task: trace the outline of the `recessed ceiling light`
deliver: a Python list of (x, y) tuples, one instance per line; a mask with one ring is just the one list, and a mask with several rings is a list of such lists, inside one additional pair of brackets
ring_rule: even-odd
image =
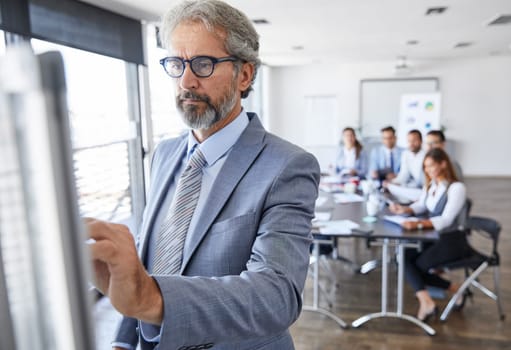
[(266, 19), (264, 18), (259, 18), (255, 19), (252, 19), (252, 22), (256, 24), (267, 24), (271, 23)]
[(456, 48), (465, 48), (470, 46), (473, 45), (473, 42), (459, 42), (453, 47)]
[(300, 45), (296, 45), (291, 47), (293, 51), (294, 50), (299, 51), (299, 50), (303, 50), (304, 48), (304, 46)]
[(417, 40), (408, 40), (406, 43), (406, 45), (410, 45), (410, 46), (419, 44), (419, 41)]
[(432, 8), (428, 8), (426, 12), (426, 16), (434, 15), (438, 15), (442, 14), (446, 11), (447, 7), (430, 7)]
[(488, 26), (499, 25), (511, 24), (511, 15), (498, 15), (487, 23)]

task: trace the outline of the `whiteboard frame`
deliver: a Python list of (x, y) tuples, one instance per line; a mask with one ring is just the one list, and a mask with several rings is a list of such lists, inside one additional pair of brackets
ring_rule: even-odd
[[(379, 137), (379, 135), (367, 134), (364, 129), (364, 117), (363, 98), (364, 100), (363, 92), (364, 84), (373, 83), (390, 83), (394, 84), (400, 82), (404, 83), (409, 82), (428, 81), (434, 83), (435, 87), (435, 92), (440, 92), (440, 83), (438, 77), (412, 77), (408, 78), (374, 78), (364, 79), (360, 80), (359, 87), (359, 124), (362, 136), (365, 138)], [(397, 110), (395, 123), (390, 121), (383, 126), (391, 125), (397, 129), (399, 120), (399, 112), (400, 106), (398, 103), (396, 110)], [(424, 91), (424, 93), (429, 93), (433, 91)], [(421, 93), (419, 92), (409, 92), (412, 93)]]

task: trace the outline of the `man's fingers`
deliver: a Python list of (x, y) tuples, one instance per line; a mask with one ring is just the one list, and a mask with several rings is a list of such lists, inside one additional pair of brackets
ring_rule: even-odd
[(84, 222), (88, 225), (89, 237), (97, 241), (105, 239), (111, 239), (115, 240), (124, 235), (132, 236), (127, 226), (120, 224), (111, 223), (90, 218), (86, 218)]
[(110, 263), (116, 252), (116, 249), (114, 243), (108, 240), (97, 240), (96, 242), (89, 245), (90, 251), (91, 256), (93, 260), (97, 260), (105, 262)]

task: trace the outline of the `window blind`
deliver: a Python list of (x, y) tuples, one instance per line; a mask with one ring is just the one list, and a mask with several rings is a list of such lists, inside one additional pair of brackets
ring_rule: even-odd
[(143, 52), (142, 27), (139, 21), (81, 2), (73, 0), (0, 0), (0, 29), (30, 37), (36, 38), (124, 60), (133, 63), (145, 65)]

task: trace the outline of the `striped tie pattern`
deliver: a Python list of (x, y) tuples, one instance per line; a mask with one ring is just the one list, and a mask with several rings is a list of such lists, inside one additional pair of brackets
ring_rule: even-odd
[(160, 228), (153, 265), (153, 274), (166, 275), (175, 274), (179, 273), (181, 267), (184, 243), (189, 226), (200, 194), (202, 175), (202, 169), (206, 162), (205, 158), (202, 152), (197, 148), (192, 155), (184, 171), (180, 177), (176, 189), (173, 201), (169, 211)]

